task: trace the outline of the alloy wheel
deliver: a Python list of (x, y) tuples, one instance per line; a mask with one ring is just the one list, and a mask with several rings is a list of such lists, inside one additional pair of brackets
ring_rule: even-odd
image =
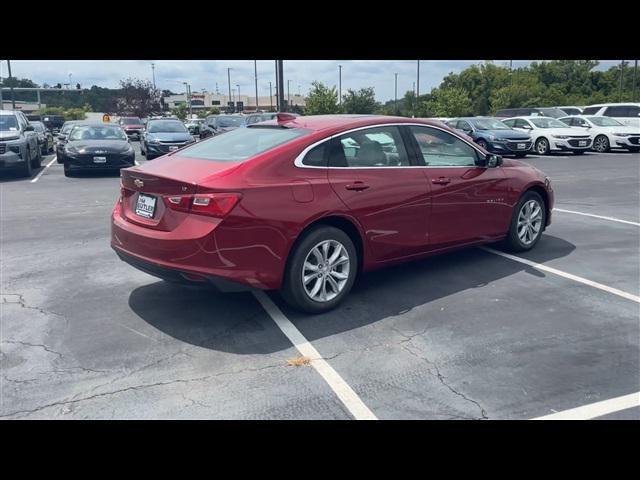
[(327, 302), (339, 295), (347, 283), (350, 272), (350, 259), (347, 249), (339, 242), (335, 240), (324, 240), (311, 249), (304, 261), (302, 272), (302, 281), (305, 292), (310, 299), (319, 302)]
[(605, 152), (607, 151), (609, 147), (609, 143), (607, 137), (603, 136), (598, 136), (595, 141), (593, 148), (598, 152)]
[(531, 245), (541, 233), (543, 214), (541, 205), (535, 200), (532, 199), (525, 202), (522, 206), (518, 215), (517, 224), (517, 233), (520, 240), (526, 246)]

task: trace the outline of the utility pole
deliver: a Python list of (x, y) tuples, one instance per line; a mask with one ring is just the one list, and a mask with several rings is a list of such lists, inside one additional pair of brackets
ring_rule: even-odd
[(636, 100), (636, 82), (637, 74), (638, 60), (635, 60), (634, 63), (633, 83), (633, 88), (632, 101), (635, 102)]
[(12, 109), (15, 110), (15, 100), (13, 87), (10, 60), (7, 60), (8, 70), (9, 77), (8, 77), (11, 84), (11, 93)]
[(284, 89), (283, 87), (284, 83), (283, 60), (277, 60), (277, 88), (278, 102), (279, 110), (285, 112), (288, 110), (288, 105), (285, 104), (284, 99)]
[(623, 80), (624, 60), (621, 61), (620, 70), (620, 75), (619, 94), (619, 102), (622, 102), (622, 98)]
[(415, 118), (417, 101), (416, 92), (416, 82), (413, 82), (413, 92), (414, 96), (412, 108), (413, 111), (412, 118)]
[(270, 102), (270, 111), (273, 111), (273, 100), (272, 87), (272, 83), (273, 82), (269, 81), (269, 86), (270, 96), (269, 94)]
[[(229, 91), (228, 102), (232, 102), (231, 93), (230, 73), (231, 68), (228, 68), (228, 87)], [(226, 107), (229, 108), (229, 106)]]
[(416, 104), (419, 97), (420, 83), (420, 60), (417, 60), (417, 78), (416, 87), (417, 85), (416, 92)]
[(341, 105), (341, 79), (342, 65), (339, 65), (339, 105)]
[(254, 64), (255, 82), (255, 92), (256, 104), (255, 108), (256, 114), (258, 111), (258, 85), (257, 66), (257, 62), (258, 61), (254, 60)]
[(154, 90), (156, 89), (155, 74), (155, 63), (151, 63), (152, 71), (153, 84)]
[(290, 101), (290, 79), (288, 79), (287, 82), (287, 106), (289, 110), (291, 104)]
[(395, 73), (395, 93), (394, 108), (396, 116), (398, 114), (397, 101), (397, 83), (398, 73)]
[(512, 88), (513, 86), (513, 82), (512, 65), (512, 60), (510, 60), (509, 62), (509, 66), (510, 82)]

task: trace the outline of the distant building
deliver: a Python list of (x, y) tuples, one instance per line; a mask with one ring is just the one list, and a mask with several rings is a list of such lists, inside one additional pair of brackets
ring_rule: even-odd
[[(15, 101), (15, 110), (21, 111), (26, 114), (30, 114), (42, 108), (42, 109), (46, 108), (46, 104), (38, 104), (37, 102)], [(6, 110), (13, 110), (12, 102), (6, 98), (6, 93), (3, 92), (4, 95), (1, 109)]]
[[(191, 97), (191, 105), (192, 111), (207, 110), (213, 107), (216, 107), (223, 111), (228, 108), (229, 96), (205, 92), (192, 92)], [(244, 112), (256, 111), (256, 106), (255, 95), (241, 95), (240, 97), (231, 95), (237, 111), (238, 102), (242, 102), (242, 108)], [(168, 109), (173, 109), (183, 104), (188, 106), (186, 94), (177, 94), (163, 97), (163, 102)], [(258, 110), (263, 110), (268, 111), (271, 109), (276, 110), (277, 99), (274, 94), (271, 98), (268, 96), (258, 96)], [(305, 107), (305, 98), (301, 95), (295, 94), (290, 97), (291, 107), (297, 106), (301, 107)], [(288, 99), (285, 94), (285, 101)]]

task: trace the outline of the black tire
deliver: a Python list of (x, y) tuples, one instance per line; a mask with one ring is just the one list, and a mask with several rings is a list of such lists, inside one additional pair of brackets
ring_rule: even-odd
[(26, 152), (26, 160), (20, 170), (20, 174), (25, 177), (30, 177), (32, 176), (32, 172), (33, 164), (31, 157), (31, 152), (29, 147), (27, 147)]
[[(509, 230), (507, 237), (503, 243), (506, 249), (513, 252), (520, 252), (530, 250), (537, 244), (541, 237), (545, 227), (547, 218), (547, 214), (546, 205), (542, 197), (535, 191), (529, 190), (523, 194), (513, 212)], [(527, 244), (522, 241), (518, 235), (518, 218), (523, 207), (530, 199), (535, 201), (540, 205), (542, 217), (540, 228), (537, 234), (531, 243)]]
[(477, 141), (477, 144), (482, 148), (487, 151), (488, 151), (488, 145), (486, 141), (482, 139), (481, 139)]
[(41, 155), (42, 155), (46, 156), (48, 153), (48, 144), (46, 144), (40, 149), (41, 151)]
[(32, 162), (32, 167), (36, 169), (41, 167), (42, 159), (42, 153), (40, 147), (38, 146), (36, 155)]
[(599, 135), (595, 137), (592, 147), (593, 150), (599, 153), (610, 152), (610, 144), (607, 135)]
[(69, 168), (68, 163), (65, 162), (64, 165), (64, 173), (65, 177), (73, 177), (73, 171)]
[(539, 154), (540, 155), (548, 155), (550, 150), (549, 142), (545, 137), (541, 137), (536, 140), (534, 147), (535, 153)]
[[(299, 240), (290, 254), (287, 264), (281, 293), (286, 302), (294, 308), (310, 313), (320, 313), (328, 311), (336, 307), (344, 298), (348, 294), (354, 283), (358, 268), (358, 260), (356, 248), (348, 235), (343, 231), (335, 227), (324, 225), (319, 225), (309, 231)], [(342, 288), (336, 296), (330, 300), (320, 302), (313, 299), (308, 295), (304, 287), (302, 279), (304, 262), (309, 254), (317, 245), (326, 240), (333, 240), (342, 244), (348, 255), (348, 276)]]

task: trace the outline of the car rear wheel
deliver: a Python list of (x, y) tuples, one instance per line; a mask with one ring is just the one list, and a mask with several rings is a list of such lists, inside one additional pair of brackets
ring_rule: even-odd
[(21, 175), (25, 177), (31, 177), (33, 164), (31, 156), (32, 156), (31, 151), (29, 147), (27, 147), (26, 152), (26, 160), (24, 163), (23, 167), (21, 169)]
[(550, 149), (548, 140), (543, 137), (538, 139), (535, 143), (535, 150), (537, 154), (542, 155), (546, 155), (548, 154)]
[(329, 226), (319, 226), (309, 231), (299, 242), (290, 255), (281, 292), (283, 297), (291, 306), (309, 313), (321, 313), (336, 307), (349, 292), (355, 280), (358, 262), (356, 249), (350, 237), (343, 231), (337, 228)]
[(506, 249), (516, 252), (520, 252), (529, 250), (534, 247), (541, 237), (546, 221), (546, 208), (545, 203), (540, 194), (534, 191), (528, 191), (522, 197), (514, 209), (509, 231), (505, 243)]
[(610, 146), (608, 138), (604, 135), (598, 135), (595, 139), (593, 144), (593, 148), (595, 151), (600, 153), (607, 152), (610, 150)]
[(40, 148), (39, 145), (36, 149), (36, 153), (33, 159), (31, 160), (32, 164), (32, 168), (36, 168), (36, 169), (41, 167), (42, 159), (42, 153)]
[(68, 163), (65, 162), (64, 165), (64, 173), (65, 177), (72, 177), (73, 175), (73, 173), (71, 169), (69, 168)]

